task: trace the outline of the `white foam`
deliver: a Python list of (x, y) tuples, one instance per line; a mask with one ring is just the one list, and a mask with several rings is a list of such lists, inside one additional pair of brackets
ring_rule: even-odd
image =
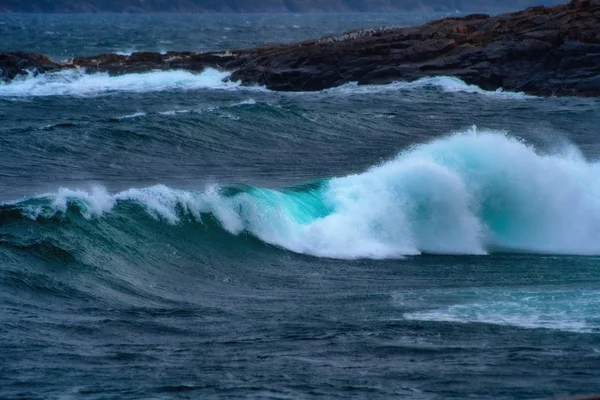
[[(424, 252), (450, 254), (482, 254), (494, 250), (570, 254), (600, 254), (600, 164), (587, 162), (572, 146), (558, 154), (544, 155), (518, 139), (496, 132), (471, 130), (409, 149), (393, 160), (359, 174), (333, 179), (318, 193), (318, 198), (300, 199), (269, 191), (260, 191), (262, 198), (246, 193), (234, 199), (227, 199), (233, 209), (238, 210), (246, 229), (265, 241), (296, 251), (315, 255), (342, 258), (368, 257), (387, 258)], [(313, 215), (314, 202), (322, 202), (330, 211), (325, 215)]]
[(192, 112), (194, 110), (188, 109), (178, 109), (176, 110), (171, 110), (159, 112), (160, 115), (167, 116), (174, 116), (178, 114), (183, 114)]
[(136, 113), (119, 117), (117, 118), (122, 120), (125, 119), (133, 119), (142, 117), (148, 115), (144, 112), (136, 112)]
[(115, 201), (123, 201), (132, 200), (137, 202), (143, 206), (151, 215), (157, 218), (162, 218), (170, 223), (175, 224), (180, 222), (179, 208), (184, 214), (189, 214), (199, 220), (202, 207), (197, 194), (181, 190), (173, 189), (163, 185), (157, 185), (149, 188), (135, 189), (130, 189), (119, 193), (114, 196)]
[(248, 99), (238, 102), (237, 102), (231, 105), (231, 107), (234, 107), (246, 105), (255, 105), (258, 103), (253, 99)]
[(231, 74), (213, 69), (207, 69), (199, 74), (181, 70), (167, 71), (159, 71), (144, 73), (133, 73), (116, 76), (110, 76), (106, 73), (87, 74), (80, 70), (67, 70), (58, 72), (18, 78), (9, 83), (0, 83), (0, 97), (24, 97), (47, 96), (94, 96), (116, 92), (130, 92), (139, 93), (172, 90), (190, 90), (207, 89), (230, 90), (237, 88), (240, 83), (223, 81)]
[(473, 93), (501, 99), (519, 100), (536, 97), (527, 95), (521, 92), (506, 92), (501, 89), (494, 91), (488, 91), (481, 88), (476, 85), (470, 85), (458, 78), (449, 76), (439, 76), (435, 77), (422, 78), (411, 82), (399, 81), (387, 84), (379, 85), (359, 85), (355, 82), (342, 85), (338, 87), (324, 90), (323, 93), (336, 94), (340, 93), (350, 95), (378, 93), (405, 91), (412, 91), (427, 88), (437, 88), (449, 93)]
[(80, 209), (83, 216), (87, 218), (99, 217), (104, 213), (110, 211), (114, 206), (117, 200), (107, 192), (105, 188), (97, 186), (88, 191), (78, 190), (73, 190), (65, 188), (61, 188), (56, 195), (52, 196), (53, 200), (52, 205), (55, 210), (65, 212), (70, 201), (78, 200), (80, 205)]

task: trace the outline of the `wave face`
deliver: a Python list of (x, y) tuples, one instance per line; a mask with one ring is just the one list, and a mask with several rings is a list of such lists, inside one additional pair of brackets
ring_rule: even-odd
[(499, 132), (474, 131), (457, 134), (409, 149), (391, 160), (361, 173), (282, 189), (266, 189), (246, 186), (212, 187), (200, 192), (184, 191), (161, 185), (140, 189), (131, 189), (111, 195), (101, 188), (88, 191), (62, 189), (55, 193), (5, 206), (33, 219), (54, 217), (66, 213), (71, 206), (86, 219), (103, 218), (106, 214), (130, 204), (142, 207), (147, 214), (168, 224), (180, 224), (184, 219), (202, 223), (206, 215), (215, 219), (221, 228), (233, 235), (248, 233), (264, 242), (295, 252), (316, 256), (346, 259), (361, 258), (385, 259), (425, 253), (452, 254), (484, 254), (492, 252), (520, 252), (566, 254), (600, 254), (600, 165), (586, 161), (575, 148), (566, 146), (560, 153), (544, 154), (520, 140)]

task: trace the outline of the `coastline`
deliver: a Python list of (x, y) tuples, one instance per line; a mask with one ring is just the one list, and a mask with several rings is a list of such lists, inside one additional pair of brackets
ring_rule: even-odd
[(600, 96), (600, 20), (600, 0), (574, 0), (567, 4), (551, 7), (533, 7), (520, 12), (502, 14), (493, 17), (483, 14), (447, 18), (429, 22), (418, 27), (402, 28), (379, 27), (348, 32), (335, 36), (289, 44), (258, 47), (253, 49), (203, 53), (185, 52), (170, 52), (162, 53), (140, 52), (129, 55), (107, 54), (90, 57), (77, 57), (64, 62), (55, 62), (40, 54), (22, 52), (0, 53), (0, 80), (7, 82), (20, 75), (54, 72), (70, 69), (83, 69), (88, 73), (105, 72), (115, 75), (163, 70), (183, 70), (202, 73), (207, 67), (232, 72), (230, 79), (246, 85), (260, 85), (272, 90), (285, 91), (317, 91), (353, 82), (360, 84), (384, 84), (396, 81), (414, 81), (425, 77), (452, 76), (487, 90), (516, 91), (538, 96), (570, 96), (593, 97)]

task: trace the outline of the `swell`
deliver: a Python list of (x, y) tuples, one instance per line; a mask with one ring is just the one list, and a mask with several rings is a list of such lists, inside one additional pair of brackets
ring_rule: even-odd
[(4, 205), (0, 211), (3, 228), (23, 224), (55, 224), (58, 229), (67, 229), (76, 220), (85, 227), (85, 235), (95, 235), (98, 223), (115, 223), (115, 215), (119, 217), (119, 225), (108, 227), (116, 233), (135, 227), (146, 230), (152, 222), (152, 235), (160, 236), (161, 226), (202, 226), (210, 228), (205, 238), (218, 234), (237, 244), (241, 235), (253, 237), (257, 243), (264, 243), (295, 252), (321, 257), (343, 258), (393, 258), (424, 253), (451, 254), (485, 254), (493, 252), (519, 252), (565, 254), (600, 254), (600, 165), (584, 159), (574, 147), (566, 146), (559, 152), (546, 154), (516, 138), (497, 132), (471, 131), (457, 134), (406, 150), (393, 159), (359, 174), (321, 180), (303, 185), (278, 189), (267, 189), (248, 186), (211, 186), (199, 191), (180, 190), (161, 185), (138, 189), (134, 188), (113, 194), (99, 187), (86, 191), (61, 188), (58, 192)]
[(16, 203), (3, 205), (0, 209), (0, 276), (3, 282), (2, 297), (8, 300), (30, 298), (38, 308), (42, 296), (59, 297), (68, 303), (93, 301), (112, 305), (158, 307), (197, 300), (197, 287), (183, 284), (190, 276), (213, 283), (202, 289), (204, 294), (213, 290), (218, 293), (220, 286), (242, 272), (238, 260), (267, 258), (274, 249), (248, 235), (240, 234), (233, 241), (230, 234), (223, 230), (212, 216), (206, 214), (200, 221), (187, 214), (180, 206), (176, 206), (177, 224), (158, 214), (164, 210), (157, 204), (155, 213), (140, 201), (123, 199), (113, 201), (103, 189), (96, 189), (86, 195), (78, 191), (61, 190), (55, 195), (32, 198)]

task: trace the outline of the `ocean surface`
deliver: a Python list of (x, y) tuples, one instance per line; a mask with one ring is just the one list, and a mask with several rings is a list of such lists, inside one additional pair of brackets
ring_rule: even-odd
[[(441, 399), (538, 399), (600, 392), (600, 101), (596, 99), (530, 97), (520, 93), (487, 92), (448, 76), (380, 86), (347, 85), (315, 93), (279, 93), (227, 81), (228, 71), (208, 70), (198, 75), (180, 70), (116, 76), (71, 71), (23, 78), (0, 87), (0, 399), (18, 399), (378, 398)], [(32, 50), (57, 59), (108, 52), (184, 50), (221, 50), (312, 38), (364, 27), (416, 25), (441, 15), (72, 15), (0, 15), (0, 51)]]

